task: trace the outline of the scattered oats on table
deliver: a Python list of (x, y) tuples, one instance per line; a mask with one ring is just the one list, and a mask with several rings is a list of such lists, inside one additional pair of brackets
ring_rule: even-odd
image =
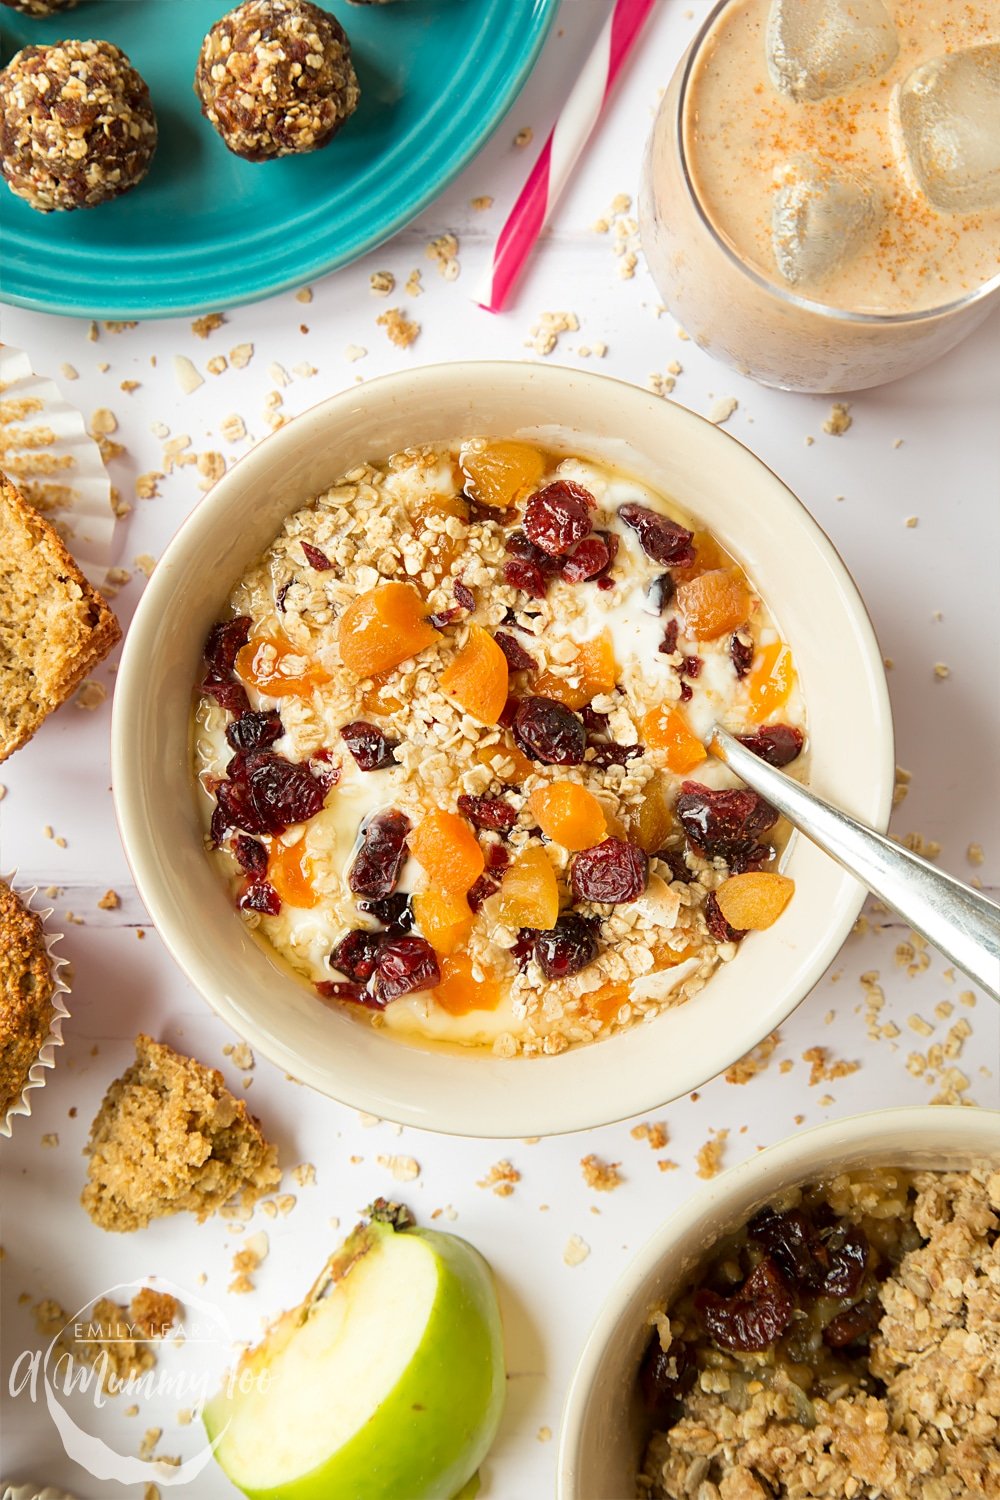
[(822, 422), (822, 430), (829, 435), (840, 436), (847, 432), (852, 425), (853, 419), (850, 414), (849, 404), (837, 402), (832, 405), (829, 416)]
[(620, 1163), (607, 1163), (592, 1153), (581, 1159), (580, 1165), (586, 1185), (596, 1191), (612, 1191), (621, 1185), (623, 1180), (619, 1171)]
[(237, 345), (229, 351), (229, 362), (233, 369), (242, 369), (248, 366), (254, 354), (254, 343), (246, 342)]
[(376, 1160), (378, 1165), (390, 1171), (394, 1179), (401, 1182), (413, 1181), (419, 1176), (420, 1167), (415, 1158), (403, 1155), (396, 1155), (378, 1154)]
[(586, 1260), (590, 1254), (590, 1247), (579, 1235), (574, 1233), (569, 1237), (563, 1252), (563, 1262), (570, 1267), (576, 1267)]
[(668, 1128), (665, 1122), (642, 1122), (631, 1129), (630, 1134), (635, 1140), (645, 1140), (653, 1151), (658, 1151), (665, 1147), (669, 1140)]
[(716, 425), (721, 425), (728, 421), (738, 408), (739, 403), (736, 397), (725, 397), (716, 401), (708, 413), (708, 420)]
[(121, 906), (121, 899), (118, 893), (112, 889), (108, 889), (103, 896), (98, 899), (97, 904), (98, 908), (105, 910), (118, 910)]
[(401, 348), (409, 347), (420, 335), (421, 325), (409, 318), (399, 307), (389, 309), (376, 319), (377, 324), (385, 328), (391, 343)]
[(396, 284), (395, 277), (392, 272), (385, 270), (373, 272), (370, 276), (369, 281), (371, 291), (378, 295), (389, 295), (394, 289)]
[(729, 1133), (729, 1129), (721, 1128), (712, 1131), (711, 1138), (703, 1144), (696, 1154), (696, 1175), (700, 1178), (706, 1180), (713, 1178), (722, 1170), (723, 1157)]
[(176, 382), (182, 394), (190, 395), (204, 384), (204, 379), (190, 358), (184, 355), (173, 355), (172, 366)]
[(74, 700), (77, 707), (90, 711), (96, 710), (107, 698), (107, 688), (101, 683), (95, 680), (89, 679), (83, 682), (77, 692)]
[(226, 321), (225, 316), (219, 312), (212, 312), (192, 320), (191, 326), (192, 332), (201, 339), (207, 339), (211, 333), (223, 325)]
[(516, 1183), (521, 1180), (521, 1174), (508, 1159), (503, 1159), (492, 1166), (484, 1178), (477, 1181), (477, 1187), (484, 1189), (490, 1188), (496, 1196), (507, 1197), (513, 1194)]

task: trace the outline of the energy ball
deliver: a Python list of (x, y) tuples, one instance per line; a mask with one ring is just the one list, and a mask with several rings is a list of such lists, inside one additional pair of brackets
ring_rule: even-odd
[(77, 4), (77, 0), (0, 0), (1, 4), (25, 14), (37, 17), (42, 17), (50, 15), (56, 12), (72, 8)]
[(356, 108), (360, 94), (346, 33), (334, 17), (307, 0), (247, 0), (213, 25), (202, 45), (195, 76), (195, 89), (205, 114), (232, 153), (252, 162), (290, 155), (324, 148)]
[(0, 74), (0, 169), (13, 192), (41, 212), (89, 207), (111, 200), (137, 185), (147, 172), (156, 147), (157, 127), (146, 83), (115, 44), (98, 40), (68, 40), (52, 45), (23, 47)]

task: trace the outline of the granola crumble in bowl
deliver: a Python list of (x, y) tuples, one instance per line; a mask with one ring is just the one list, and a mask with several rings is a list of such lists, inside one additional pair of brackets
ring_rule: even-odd
[(750, 453), (708, 423), (628, 385), (559, 368), (478, 363), (416, 370), (334, 398), (283, 428), (216, 485), (162, 559), (135, 620), (119, 681), (114, 737), (116, 803), (127, 850), (154, 921), (190, 979), (239, 1031), (292, 1073), (344, 1101), (397, 1120), (460, 1133), (535, 1134), (592, 1125), (677, 1096), (747, 1051), (801, 1000), (848, 932), (861, 900), (854, 884), (736, 788), (700, 744), (717, 713), (873, 823), (885, 822), (892, 789), (892, 739), (880, 655), (863, 607), (837, 555), (797, 501)]
[(961, 1500), (975, 1493), (993, 1500), (1000, 1492), (997, 1458), (1000, 1417), (1000, 1112), (958, 1107), (919, 1107), (881, 1111), (820, 1126), (770, 1148), (724, 1174), (689, 1200), (648, 1243), (609, 1297), (580, 1360), (567, 1400), (560, 1457), (558, 1500), (601, 1500), (632, 1495), (650, 1500), (695, 1496), (718, 1500)]

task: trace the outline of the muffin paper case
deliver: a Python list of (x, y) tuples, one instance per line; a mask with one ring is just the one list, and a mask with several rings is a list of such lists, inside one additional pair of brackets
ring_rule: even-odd
[[(9, 1138), (12, 1133), (13, 1118), (18, 1115), (31, 1115), (30, 1091), (43, 1087), (46, 1081), (46, 1071), (55, 1066), (55, 1049), (63, 1045), (62, 1023), (70, 1014), (64, 999), (70, 994), (70, 988), (63, 978), (62, 972), (69, 960), (54, 953), (55, 946), (62, 940), (63, 934), (45, 932), (45, 944), (53, 986), (51, 1001), (54, 1011), (47, 1036), (41, 1046), (36, 1060), (29, 1069), (28, 1078), (16, 1100), (8, 1107), (0, 1125), (0, 1135)], [(54, 908), (43, 908), (35, 904), (38, 888), (17, 889), (15, 872), (2, 877), (22, 903), (45, 924), (52, 915)], [(9, 1486), (2, 1491), (2, 1500), (7, 1500)], [(9, 1492), (20, 1500), (20, 1490)]]
[(13, 1485), (0, 1480), (0, 1500), (76, 1500), (65, 1491), (49, 1486), (41, 1486), (32, 1482), (23, 1482)]
[(65, 399), (53, 380), (35, 374), (28, 354), (10, 345), (0, 344), (0, 466), (27, 499), (57, 528), (88, 580), (101, 588), (111, 563), (115, 523), (110, 480), (97, 441), (89, 434), (82, 413)]

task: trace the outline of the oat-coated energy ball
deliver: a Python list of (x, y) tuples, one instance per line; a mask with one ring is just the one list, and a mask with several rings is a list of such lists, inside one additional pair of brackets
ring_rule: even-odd
[(147, 85), (125, 55), (109, 41), (68, 40), (48, 46), (27, 46), (17, 53), (0, 75), (0, 168), (12, 191), (40, 212), (88, 207), (113, 199), (136, 185), (146, 175), (157, 144), (157, 127)]
[(28, 15), (39, 17), (47, 16), (56, 12), (71, 9), (77, 4), (77, 0), (0, 0), (1, 3), (13, 9)]
[(247, 0), (216, 22), (202, 43), (194, 85), (204, 113), (232, 152), (252, 162), (319, 149), (327, 144), (358, 106), (359, 90), (346, 35), (336, 18), (307, 0)]

